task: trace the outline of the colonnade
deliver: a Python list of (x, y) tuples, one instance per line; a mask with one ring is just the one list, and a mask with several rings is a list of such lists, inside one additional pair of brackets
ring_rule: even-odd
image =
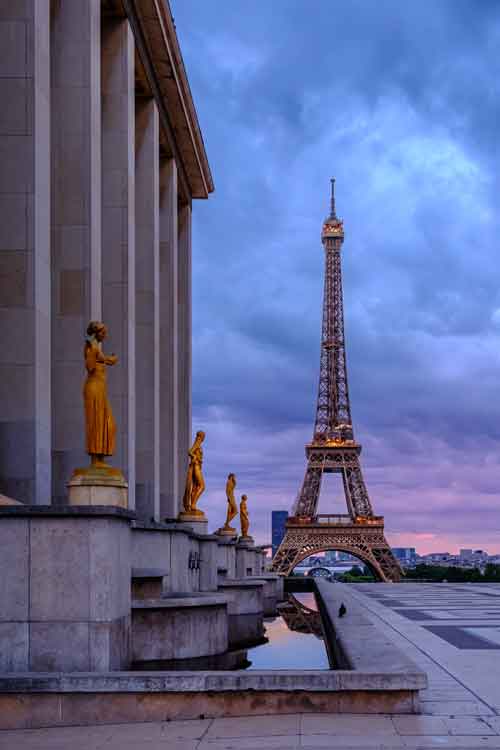
[[(159, 519), (177, 517), (191, 429), (191, 198), (206, 196), (191, 190), (185, 160), (165, 129), (174, 117), (143, 71), (154, 70), (154, 50), (147, 46), (139, 22), (143, 1), (129, 2), (131, 18), (114, 8), (114, 3), (95, 0), (28, 0), (23, 3), (6, 3), (0, 10), (0, 48), (8, 51), (0, 60), (0, 86), (8, 93), (14, 112), (0, 114), (0, 316), (7, 341), (0, 356), (0, 492), (27, 504), (66, 504), (68, 480), (73, 469), (88, 463), (84, 450), (84, 423), (81, 392), (84, 377), (83, 346), (87, 321), (102, 318), (110, 330), (105, 350), (117, 353), (120, 362), (108, 375), (108, 390), (118, 429), (116, 454), (112, 462), (122, 469), (129, 482), (129, 505), (140, 517)], [(158, 21), (166, 51), (175, 44), (168, 13)]]

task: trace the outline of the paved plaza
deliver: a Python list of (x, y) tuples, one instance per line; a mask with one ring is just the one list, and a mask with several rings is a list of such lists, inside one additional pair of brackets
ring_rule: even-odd
[(356, 584), (349, 590), (364, 603), (372, 617), (384, 621), (388, 638), (403, 648), (429, 675), (429, 687), (422, 695), (423, 714), (419, 716), (343, 715), (284, 715), (92, 727), (8, 731), (0, 732), (0, 750), (112, 750), (138, 748), (149, 750), (289, 750), (295, 748), (466, 748), (500, 748), (500, 585), (490, 584)]

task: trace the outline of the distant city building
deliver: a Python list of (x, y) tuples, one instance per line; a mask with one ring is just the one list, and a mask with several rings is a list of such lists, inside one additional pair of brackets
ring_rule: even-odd
[(430, 553), (422, 556), (420, 561), (426, 564), (434, 564), (443, 563), (449, 561), (453, 556), (448, 552), (436, 552)]
[(278, 510), (272, 510), (272, 550), (273, 558), (285, 534), (285, 527), (288, 516), (288, 511)]
[(496, 565), (500, 564), (500, 554), (489, 555), (485, 550), (479, 549), (475, 550), (468, 548), (461, 548), (458, 555), (454, 555), (448, 552), (430, 553), (422, 556), (416, 555), (416, 563), (424, 565), (450, 567), (455, 567), (465, 569), (471, 569), (476, 568), (483, 572), (487, 564), (491, 564)]
[(415, 565), (417, 557), (416, 553), (416, 549), (411, 547), (393, 547), (392, 551), (394, 555), (400, 564), (404, 567), (411, 567)]
[(338, 555), (340, 554), (336, 551), (334, 550), (330, 550), (325, 552), (325, 558), (324, 556), (325, 563), (331, 564), (335, 564), (338, 560)]
[(347, 553), (343, 552), (339, 552), (337, 558), (339, 562), (355, 562), (358, 560), (351, 555)]

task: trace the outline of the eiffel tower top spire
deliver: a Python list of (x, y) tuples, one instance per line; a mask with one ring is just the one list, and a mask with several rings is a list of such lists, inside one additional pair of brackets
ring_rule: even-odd
[(337, 217), (335, 201), (335, 178), (331, 178), (330, 215), (324, 220), (322, 231), (322, 241), (325, 246), (333, 244), (328, 240), (340, 239), (340, 244), (335, 242), (336, 249), (340, 250), (340, 246), (344, 238), (343, 221)]
[(331, 181), (331, 205), (330, 218), (336, 219), (337, 218), (336, 214), (335, 205), (335, 178), (331, 178), (330, 183)]

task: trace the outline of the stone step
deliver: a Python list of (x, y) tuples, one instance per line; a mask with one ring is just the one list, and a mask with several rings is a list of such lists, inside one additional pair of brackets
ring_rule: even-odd
[(216, 594), (205, 594), (180, 595), (176, 594), (162, 597), (155, 600), (137, 600), (132, 602), (132, 662), (144, 664), (144, 662), (203, 657), (223, 653), (228, 649), (228, 636), (227, 597)]
[(132, 568), (131, 581), (131, 592), (132, 600), (154, 600), (159, 599), (162, 595), (164, 584), (164, 578), (168, 576), (168, 571), (163, 569), (151, 568)]

